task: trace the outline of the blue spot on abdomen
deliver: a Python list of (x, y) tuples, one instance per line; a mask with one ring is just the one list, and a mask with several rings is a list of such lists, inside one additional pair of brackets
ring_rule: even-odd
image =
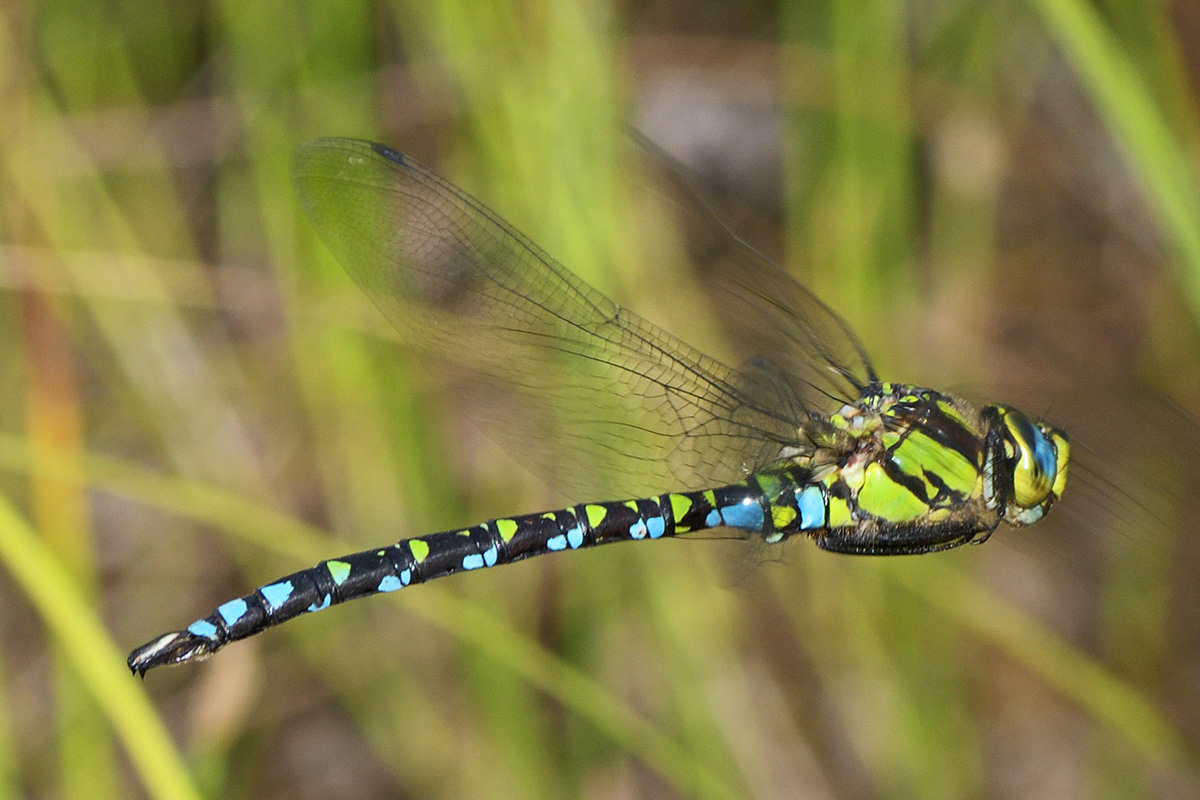
[(647, 530), (651, 539), (656, 539), (662, 537), (665, 531), (665, 524), (664, 520), (661, 516), (652, 517), (646, 521)]
[(764, 526), (764, 514), (761, 504), (756, 500), (748, 499), (740, 503), (721, 508), (721, 514), (727, 526), (752, 531), (761, 531)]
[(809, 485), (797, 495), (797, 503), (801, 519), (800, 530), (811, 530), (825, 527), (825, 505), (823, 492), (818, 486)]
[(246, 614), (248, 607), (245, 600), (240, 598), (228, 602), (218, 607), (217, 611), (227, 625), (232, 626), (237, 622)]
[(566, 532), (567, 544), (573, 549), (577, 548), (582, 544), (584, 536), (582, 528), (578, 525), (577, 525)]
[(284, 581), (282, 582), (261, 587), (259, 591), (266, 601), (270, 610), (275, 611), (285, 603), (290, 597), (294, 589), (293, 585), (291, 581)]
[(215, 638), (217, 631), (217, 627), (205, 619), (201, 619), (194, 622), (187, 628), (188, 632), (201, 637), (210, 639)]

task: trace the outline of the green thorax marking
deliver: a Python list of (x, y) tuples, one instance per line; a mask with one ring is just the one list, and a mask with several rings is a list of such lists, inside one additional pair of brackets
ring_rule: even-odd
[[(932, 390), (904, 384), (881, 384), (828, 417), (828, 425), (811, 437), (813, 446), (795, 454), (784, 452), (791, 464), (810, 470), (812, 483), (821, 489), (825, 515), (823, 528), (831, 529), (853, 527), (871, 518), (894, 524), (935, 522), (979, 499), (983, 489), (981, 474), (987, 425), (973, 407)], [(788, 480), (777, 470), (767, 470), (755, 476), (770, 505), (772, 519), (777, 530), (801, 524), (793, 503), (787, 499)]]

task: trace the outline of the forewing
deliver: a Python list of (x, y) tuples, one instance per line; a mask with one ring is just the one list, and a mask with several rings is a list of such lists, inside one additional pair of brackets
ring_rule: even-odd
[(706, 356), (616, 304), (578, 278), (479, 202), (401, 153), (368, 142), (326, 139), (302, 145), (296, 157), (295, 178), (299, 199), (326, 245), (407, 343), (474, 372), (510, 400), (481, 406), (485, 431), (554, 484), (633, 494), (740, 479), (745, 470), (771, 459), (797, 435), (784, 403), (748, 386), (743, 375)]
[(695, 274), (709, 291), (713, 305), (735, 351), (745, 364), (754, 364), (756, 369), (769, 371), (788, 388), (784, 393), (806, 409), (829, 407), (832, 400), (854, 402), (863, 388), (877, 379), (865, 351), (848, 324), (795, 279), (732, 232), (685, 176), (684, 168), (641, 134), (630, 132), (645, 154), (648, 175), (673, 215)]

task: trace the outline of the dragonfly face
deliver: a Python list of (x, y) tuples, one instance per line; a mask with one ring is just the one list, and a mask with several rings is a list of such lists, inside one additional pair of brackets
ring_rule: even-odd
[(1062, 430), (1042, 422), (1035, 423), (1019, 410), (994, 404), (985, 408), (982, 415), (991, 422), (990, 444), (985, 465), (985, 497), (990, 507), (1000, 509), (1005, 522), (1019, 527), (1037, 522), (1061, 496), (1067, 480), (1070, 447), (1066, 435)]

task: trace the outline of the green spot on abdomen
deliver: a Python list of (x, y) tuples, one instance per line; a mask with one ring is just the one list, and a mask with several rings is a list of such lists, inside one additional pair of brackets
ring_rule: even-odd
[(786, 527), (792, 523), (797, 515), (797, 510), (789, 506), (778, 505), (771, 507), (772, 518), (775, 528), (779, 529)]
[(677, 494), (670, 494), (669, 497), (674, 522), (678, 523), (690, 509), (693, 504), (692, 500), (685, 495)]
[(418, 539), (412, 539), (408, 541), (410, 551), (417, 563), (422, 562), (428, 556), (429, 550), (429, 546), (425, 541)]
[(495, 523), (496, 528), (502, 539), (506, 543), (511, 541), (518, 527), (516, 522), (511, 519), (498, 519)]
[(336, 585), (340, 586), (347, 578), (351, 570), (351, 565), (345, 562), (335, 560), (331, 560), (326, 563), (327, 568)]
[(864, 481), (857, 498), (859, 508), (867, 513), (889, 522), (899, 523), (911, 521), (920, 517), (929, 510), (929, 506), (903, 486), (892, 480), (877, 463), (872, 463), (866, 468)]
[(607, 509), (599, 505), (590, 504), (585, 506), (585, 512), (590, 526), (594, 529), (607, 517)]

